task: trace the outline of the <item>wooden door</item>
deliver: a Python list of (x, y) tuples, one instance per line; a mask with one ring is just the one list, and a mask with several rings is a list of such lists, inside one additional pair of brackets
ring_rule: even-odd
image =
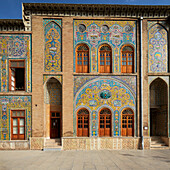
[(50, 127), (50, 138), (60, 138), (61, 136), (61, 122), (60, 113), (58, 112), (51, 112), (51, 116)]
[(122, 122), (121, 135), (124, 136), (134, 136), (134, 115), (132, 111), (127, 109), (128, 110), (124, 110), (122, 113)]
[(89, 112), (87, 110), (83, 109), (82, 109), (78, 112), (77, 117), (77, 125), (78, 123), (77, 128), (77, 136), (81, 137), (85, 136), (84, 137), (86, 136), (87, 138), (89, 135)]
[(110, 110), (106, 109), (104, 109), (100, 111), (99, 122), (99, 136), (111, 136), (111, 114)]

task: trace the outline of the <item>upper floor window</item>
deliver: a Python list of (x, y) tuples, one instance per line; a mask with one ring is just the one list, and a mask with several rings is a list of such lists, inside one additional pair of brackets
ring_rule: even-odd
[(122, 53), (121, 60), (121, 72), (124, 73), (134, 73), (134, 51), (132, 47), (128, 45), (127, 45), (122, 48), (122, 52), (121, 55)]
[(110, 46), (106, 44), (105, 44), (101, 46), (99, 50), (99, 72), (102, 73), (111, 73), (112, 71), (112, 52)]
[(78, 111), (77, 116), (77, 136), (84, 136), (88, 137), (89, 135), (89, 114), (88, 110), (84, 109), (82, 109)]
[(24, 140), (25, 138), (25, 111), (21, 111), (22, 110), (18, 111), (11, 111), (11, 139), (14, 140)]
[(9, 64), (9, 90), (14, 91), (24, 91), (25, 89), (25, 61), (23, 60), (18, 60), (20, 61), (15, 60), (14, 61), (10, 61)]
[(87, 45), (83, 44), (79, 45), (78, 44), (76, 51), (76, 72), (79, 73), (88, 73), (89, 71), (89, 49)]

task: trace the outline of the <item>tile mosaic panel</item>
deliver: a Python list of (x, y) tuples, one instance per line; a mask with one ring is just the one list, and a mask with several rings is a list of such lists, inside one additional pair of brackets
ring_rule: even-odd
[(26, 121), (26, 138), (27, 140), (30, 136), (31, 138), (31, 116), (32, 118), (31, 109), (31, 96), (0, 96), (0, 140), (10, 140), (11, 122), (10, 124), (11, 120), (10, 111), (13, 110), (25, 110), (26, 116), (25, 115)]
[(152, 25), (149, 21), (148, 25), (151, 27), (148, 30), (148, 66), (148, 71), (151, 72), (167, 72), (168, 68), (168, 46), (167, 35), (167, 31), (161, 24), (157, 23), (152, 23)]
[[(85, 108), (90, 112), (91, 116), (90, 124), (91, 126), (91, 133), (90, 131), (91, 136), (98, 136), (98, 118), (99, 110), (106, 107), (110, 109), (113, 115), (112, 117), (113, 131), (113, 136), (120, 136), (120, 128), (121, 124), (120, 120), (121, 116), (121, 111), (125, 108), (131, 108), (134, 112), (136, 114), (136, 88), (135, 82), (136, 84), (136, 77), (134, 76), (125, 77), (122, 81), (120, 76), (104, 76), (100, 77), (94, 76), (76, 76), (74, 79), (74, 109), (73, 120), (74, 136), (76, 136), (76, 118), (77, 110), (81, 108)], [(101, 93), (107, 91), (110, 95), (107, 97), (103, 98), (101, 97)]]
[[(83, 43), (87, 44), (90, 48), (90, 64), (91, 62), (90, 68), (90, 72), (98, 72), (98, 49), (101, 44), (105, 43), (109, 44), (112, 48), (113, 64), (112, 62), (113, 68), (113, 72), (121, 72), (120, 53), (120, 52), (122, 45), (126, 44), (130, 44), (134, 47), (135, 53), (135, 62), (136, 60), (136, 22), (134, 21), (118, 21), (88, 20), (74, 20), (74, 52), (75, 52), (76, 46), (81, 43)], [(79, 30), (79, 25), (81, 24), (85, 25), (86, 28), (87, 29), (83, 32)], [(104, 25), (108, 25), (109, 29), (105, 31), (103, 28)], [(75, 70), (75, 58), (74, 56), (74, 72)]]
[(31, 53), (31, 35), (25, 34), (14, 34), (16, 35), (8, 34), (0, 34), (0, 60), (1, 58), (0, 66), (1, 70), (0, 77), (0, 91), (5, 92), (9, 91), (8, 87), (9, 81), (9, 76), (8, 73), (9, 69), (8, 67), (10, 58), (11, 59), (24, 59), (26, 62), (26, 90), (27, 92), (31, 92), (31, 69), (32, 62)]
[(60, 72), (61, 70), (61, 20), (44, 19), (43, 22), (44, 28), (45, 46), (45, 51), (44, 66), (44, 70), (47, 72)]

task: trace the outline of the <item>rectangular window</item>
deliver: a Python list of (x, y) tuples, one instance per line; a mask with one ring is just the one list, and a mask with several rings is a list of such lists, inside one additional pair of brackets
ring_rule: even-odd
[(9, 90), (14, 91), (24, 91), (25, 89), (25, 62), (24, 60), (20, 61), (22, 60), (19, 61), (15, 60), (14, 61), (10, 61), (9, 64)]
[(11, 111), (11, 139), (14, 140), (24, 140), (25, 138), (25, 111), (13, 111), (15, 110)]

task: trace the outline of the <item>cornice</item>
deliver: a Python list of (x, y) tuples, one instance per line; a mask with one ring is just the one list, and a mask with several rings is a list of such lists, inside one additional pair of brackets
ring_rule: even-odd
[(31, 31), (31, 16), (33, 15), (46, 16), (77, 16), (82, 17), (80, 16), (87, 17), (114, 17), (139, 18), (141, 17), (146, 18), (151, 18), (149, 19), (156, 18), (165, 18), (169, 16), (170, 14), (170, 5), (159, 5), (161, 6), (155, 5), (120, 5), (100, 4), (68, 4), (48, 3), (23, 3), (22, 7), (23, 13), (23, 21), (26, 28), (26, 31)]
[(25, 26), (22, 19), (0, 19), (0, 31), (24, 31), (25, 30)]

